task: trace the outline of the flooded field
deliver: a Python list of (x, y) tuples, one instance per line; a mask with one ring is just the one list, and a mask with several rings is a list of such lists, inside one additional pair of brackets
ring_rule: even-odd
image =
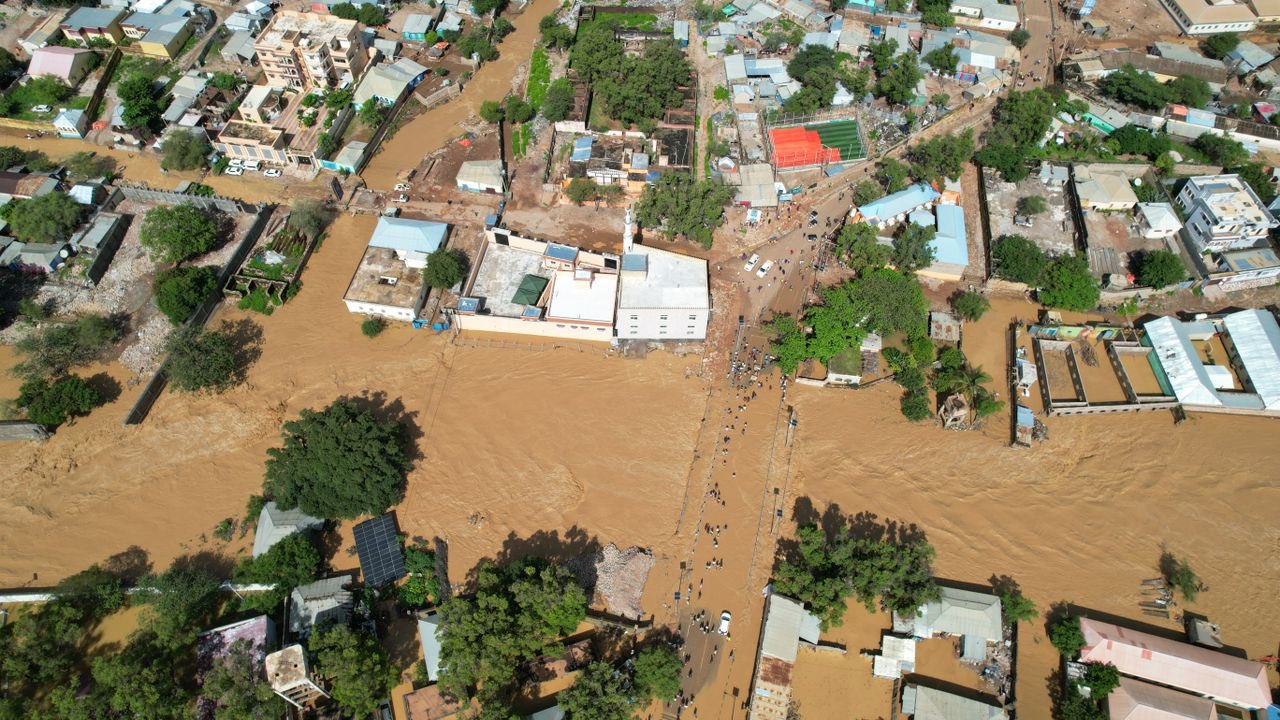
[[(850, 393), (797, 387), (793, 396), (800, 423), (794, 454), (792, 497), (808, 497), (820, 508), (833, 502), (849, 513), (864, 511), (919, 524), (938, 551), (935, 568), (940, 577), (979, 583), (995, 575), (1010, 575), (1043, 612), (1050, 604), (1064, 602), (1145, 621), (1138, 607), (1140, 580), (1155, 576), (1162, 547), (1188, 560), (1210, 589), (1181, 610), (1202, 613), (1221, 625), (1227, 643), (1245, 648), (1254, 657), (1273, 652), (1280, 627), (1270, 595), (1257, 589), (1280, 584), (1280, 557), (1274, 552), (1280, 533), (1274, 522), (1280, 490), (1262, 469), (1274, 464), (1275, 421), (1199, 414), (1177, 427), (1166, 412), (1048, 419), (1049, 439), (1029, 450), (1009, 449), (1006, 417), (994, 415), (980, 432), (942, 432), (929, 424), (909, 425), (901, 421), (893, 385)], [(1039, 621), (1023, 626), (1017, 692), (1022, 716), (1048, 717), (1046, 679), (1058, 664)], [(996, 377), (1004, 374), (995, 357), (1010, 316), (1021, 307), (1030, 319), (1033, 306), (999, 301), (992, 313), (966, 330), (966, 346), (985, 350), (969, 354)], [(874, 706), (858, 706), (865, 715), (883, 711)]]
[[(126, 428), (120, 422), (137, 389), (126, 389), (119, 401), (61, 430), (47, 443), (0, 445), (0, 545), (8, 550), (0, 561), (0, 585), (23, 585), (37, 572), (43, 585), (134, 544), (145, 547), (159, 567), (186, 549), (195, 549), (221, 518), (242, 516), (246, 497), (259, 489), (266, 448), (278, 443), (280, 423), (305, 407), (320, 407), (341, 395), (364, 395), (409, 420), (422, 456), (410, 477), (407, 501), (398, 511), (402, 528), (409, 534), (449, 538), (453, 567), (460, 578), (478, 558), (496, 553), (510, 533), (522, 538), (541, 530), (609, 541), (658, 547), (672, 535), (690, 460), (689, 440), (702, 417), (705, 390), (695, 374), (699, 361), (657, 354), (642, 362), (605, 357), (605, 350), (513, 350), (451, 346), (442, 336), (397, 326), (373, 341), (360, 335), (359, 318), (348, 313), (340, 300), (376, 219), (372, 217), (342, 217), (305, 271), (303, 292), (271, 317), (251, 316), (264, 329), (260, 358), (250, 371), (247, 384), (218, 397), (164, 395), (144, 425)], [(244, 312), (224, 309), (216, 320), (250, 318)], [(15, 396), (18, 383), (7, 376), (0, 388)], [(11, 367), (12, 351), (4, 347), (0, 360)], [(56, 532), (59, 543), (43, 540)]]

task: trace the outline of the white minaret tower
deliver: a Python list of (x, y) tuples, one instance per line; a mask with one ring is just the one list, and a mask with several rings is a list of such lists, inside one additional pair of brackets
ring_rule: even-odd
[(634, 226), (631, 206), (628, 206), (625, 214), (624, 223), (623, 248), (623, 254), (629, 254), (632, 252), (634, 240)]

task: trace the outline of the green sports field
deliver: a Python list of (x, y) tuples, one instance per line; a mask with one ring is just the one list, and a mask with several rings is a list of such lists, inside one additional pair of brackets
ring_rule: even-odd
[(859, 125), (856, 120), (842, 120), (803, 126), (806, 130), (817, 131), (823, 146), (838, 149), (842, 160), (850, 160), (861, 159), (865, 157), (865, 150), (861, 141)]

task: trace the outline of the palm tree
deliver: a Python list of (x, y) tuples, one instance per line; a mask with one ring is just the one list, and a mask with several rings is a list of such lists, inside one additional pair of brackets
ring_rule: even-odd
[(990, 382), (992, 378), (980, 368), (966, 365), (949, 376), (949, 391), (961, 393), (973, 404), (978, 393), (984, 384)]

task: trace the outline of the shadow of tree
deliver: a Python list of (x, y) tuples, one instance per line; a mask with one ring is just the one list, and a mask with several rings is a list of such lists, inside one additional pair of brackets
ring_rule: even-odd
[(526, 537), (520, 537), (513, 532), (508, 534), (498, 552), (491, 558), (483, 559), (467, 572), (465, 583), (472, 587), (477, 579), (480, 568), (488, 561), (503, 567), (514, 561), (529, 558), (539, 558), (564, 566), (577, 577), (581, 585), (590, 592), (595, 588), (597, 578), (595, 560), (603, 546), (594, 535), (575, 525), (565, 530), (563, 535), (557, 530), (540, 530)]
[(1009, 575), (997, 575), (993, 574), (988, 581), (995, 595), (1003, 596), (1011, 596), (1016, 597), (1022, 595), (1020, 584)]
[(226, 555), (213, 551), (205, 550), (194, 553), (180, 556), (169, 565), (170, 570), (196, 569), (218, 579), (226, 579), (230, 577), (235, 563), (234, 559)]
[(226, 320), (219, 326), (219, 331), (230, 339), (236, 360), (236, 371), (234, 382), (240, 385), (246, 378), (248, 370), (261, 357), (264, 334), (261, 324), (246, 316), (235, 320)]
[(100, 396), (103, 404), (111, 403), (118, 399), (122, 391), (120, 383), (103, 371), (94, 375), (86, 379), (87, 384), (97, 392)]
[(38, 273), (6, 272), (0, 275), (0, 329), (6, 328), (20, 316), (19, 305), (23, 299), (34, 298), (46, 279), (44, 274)]
[(120, 578), (122, 582), (128, 585), (136, 584), (141, 578), (152, 572), (152, 565), (147, 551), (139, 546), (134, 545), (109, 557), (103, 562), (102, 566), (105, 571)]

